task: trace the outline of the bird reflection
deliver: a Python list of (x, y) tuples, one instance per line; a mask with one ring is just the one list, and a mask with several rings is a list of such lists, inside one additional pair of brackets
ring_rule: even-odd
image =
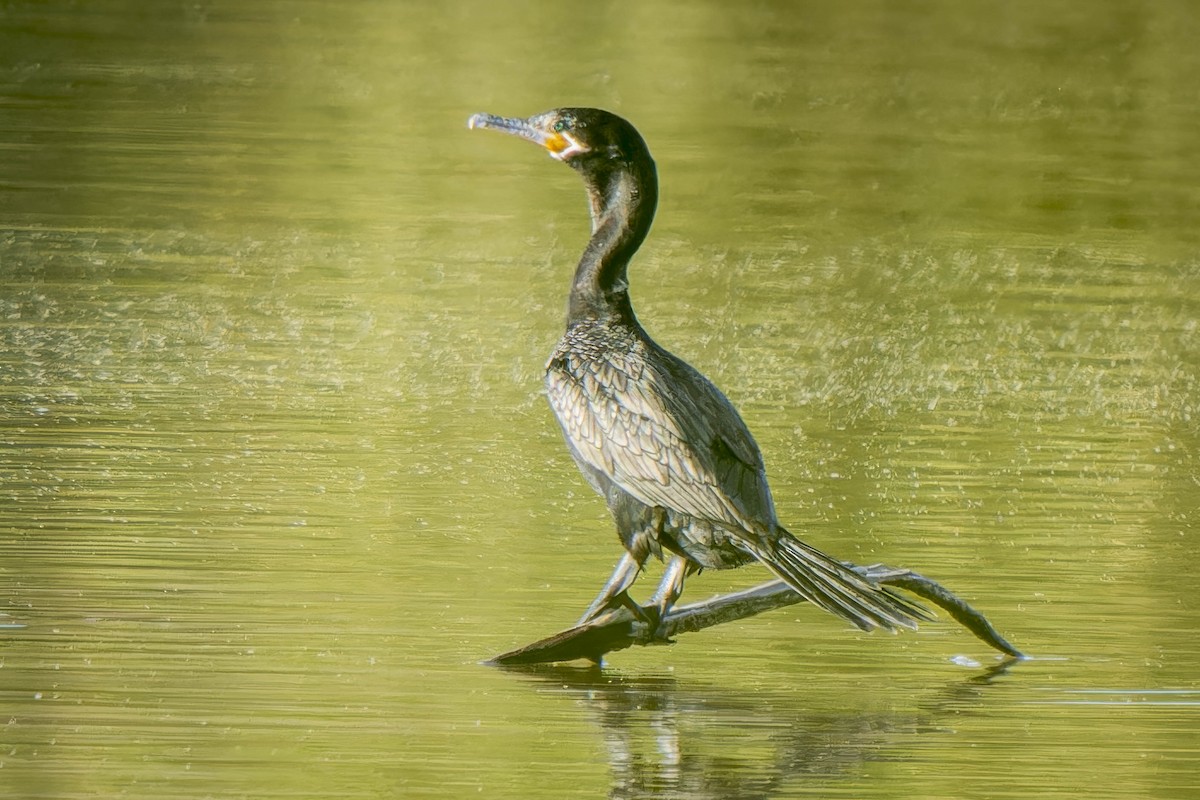
[(751, 800), (776, 796), (783, 785), (798, 782), (820, 786), (857, 773), (864, 763), (888, 759), (888, 749), (898, 735), (951, 730), (940, 722), (979, 702), (982, 694), (1015, 663), (1007, 660), (990, 670), (955, 683), (910, 711), (865, 710), (860, 713), (808, 709), (803, 693), (733, 694), (718, 687), (685, 685), (672, 676), (623, 676), (608, 670), (558, 665), (511, 670), (536, 685), (539, 692), (560, 693), (576, 701), (597, 722), (612, 771), (611, 799), (669, 798)]

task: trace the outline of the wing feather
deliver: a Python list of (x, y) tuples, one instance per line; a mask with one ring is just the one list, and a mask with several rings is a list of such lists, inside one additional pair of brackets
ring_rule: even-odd
[(647, 359), (647, 349), (658, 347), (644, 340), (628, 339), (622, 347), (587, 347), (586, 343), (570, 342), (570, 332), (547, 366), (547, 394), (574, 456), (582, 466), (599, 472), (640, 502), (740, 528), (751, 529), (776, 523), (759, 450), (737, 412), (715, 386), (691, 367), (660, 349)]

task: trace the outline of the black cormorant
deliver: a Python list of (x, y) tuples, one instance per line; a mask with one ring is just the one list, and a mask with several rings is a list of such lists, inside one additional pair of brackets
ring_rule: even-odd
[[(760, 450), (737, 411), (720, 391), (698, 371), (654, 342), (641, 327), (631, 306), (626, 275), (628, 263), (645, 238), (655, 215), (658, 191), (656, 169), (642, 136), (627, 120), (606, 111), (589, 108), (559, 108), (522, 120), (477, 113), (468, 120), (469, 127), (493, 129), (531, 140), (582, 175), (591, 205), (592, 236), (576, 268), (570, 292), (566, 331), (546, 365), (548, 398), (576, 463), (592, 487), (605, 498), (627, 552), (581, 620), (585, 621), (620, 603), (646, 619), (663, 616), (681, 593), (685, 577), (703, 568), (724, 569), (759, 560), (807, 600), (865, 630), (912, 628), (929, 613), (794, 537), (777, 519)], [(626, 593), (650, 554), (669, 559), (662, 582), (646, 608), (635, 605)]]

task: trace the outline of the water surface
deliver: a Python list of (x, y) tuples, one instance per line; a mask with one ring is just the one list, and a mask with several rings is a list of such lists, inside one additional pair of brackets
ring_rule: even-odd
[[(801, 797), (937, 798), (1192, 797), (1200, 790), (1200, 610), (1195, 599), (1200, 311), (1197, 22), (1189, 4), (863, 4), (847, 10), (802, 3), (534, 5), (514, 11), (471, 1), (430, 6), (355, 2), (11, 4), (0, 10), (0, 694), (0, 788), (10, 797)], [(862, 635), (804, 605), (612, 657), (603, 672), (576, 665), (514, 674), (478, 662), (571, 624), (619, 555), (603, 506), (574, 471), (540, 392), (542, 362), (560, 332), (567, 277), (587, 234), (586, 205), (576, 176), (522, 143), (465, 129), (469, 113), (529, 114), (559, 104), (597, 104), (630, 116), (648, 138), (664, 182), (659, 219), (631, 274), (638, 313), (655, 338), (711, 375), (742, 411), (764, 451), (781, 517), (797, 533), (841, 558), (914, 567), (965, 596), (1035, 660), (1009, 666), (949, 621), (899, 636)], [(750, 568), (693, 579), (691, 600), (767, 578)]]

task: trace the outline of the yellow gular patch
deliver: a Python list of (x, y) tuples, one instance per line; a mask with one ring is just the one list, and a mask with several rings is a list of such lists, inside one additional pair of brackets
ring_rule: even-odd
[(545, 137), (544, 145), (553, 156), (561, 161), (576, 155), (587, 152), (588, 148), (566, 132), (552, 132)]

